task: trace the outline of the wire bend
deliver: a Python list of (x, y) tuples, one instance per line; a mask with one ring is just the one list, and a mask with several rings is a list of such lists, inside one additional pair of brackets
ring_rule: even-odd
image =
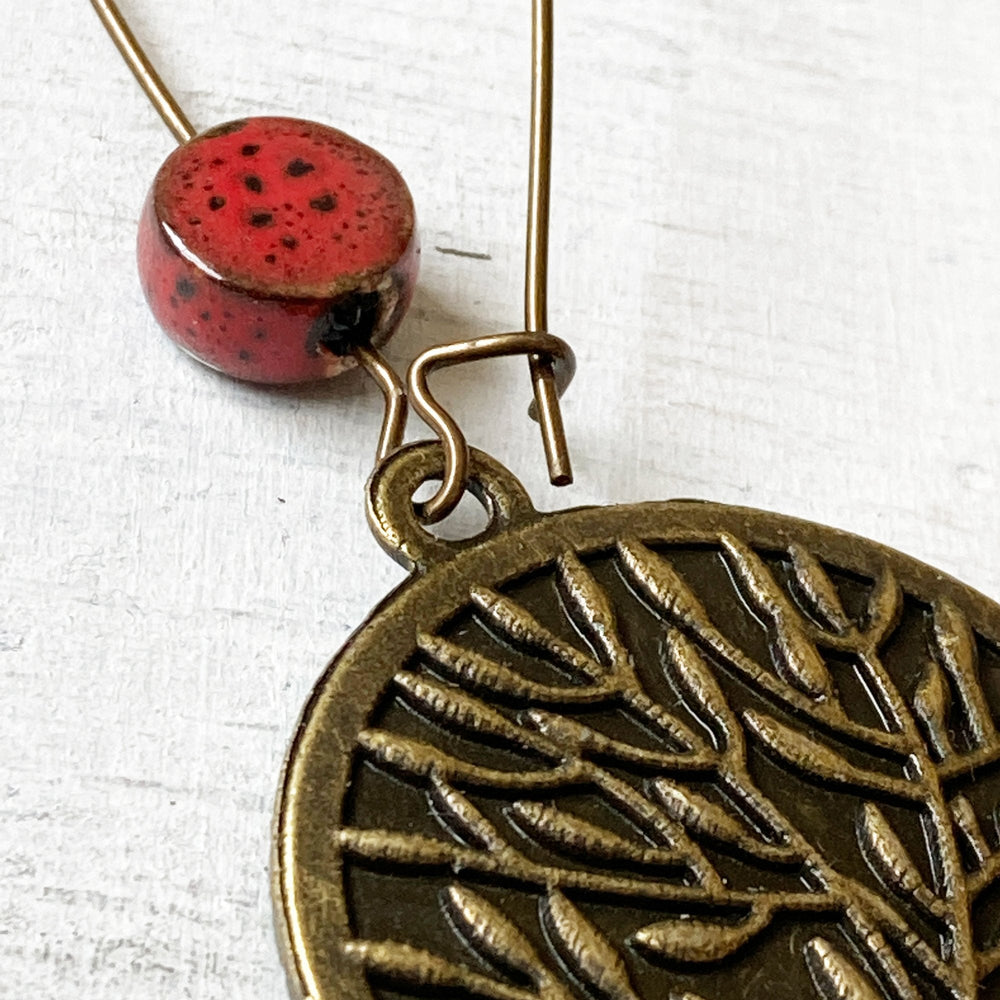
[(575, 373), (575, 357), (569, 345), (562, 339), (545, 332), (518, 331), (487, 336), (462, 342), (433, 347), (425, 351), (411, 363), (407, 376), (409, 399), (413, 409), (438, 435), (445, 453), (445, 466), (441, 487), (431, 499), (417, 505), (418, 516), (426, 524), (438, 523), (455, 509), (465, 490), (469, 474), (469, 445), (457, 422), (432, 394), (428, 385), (429, 376), (436, 370), (468, 362), (518, 355), (538, 356), (553, 368), (555, 394), (562, 395)]
[(385, 407), (380, 435), (376, 453), (376, 467), (382, 463), (402, 445), (405, 433), (408, 411), (408, 402), (403, 382), (381, 353), (371, 346), (356, 346), (353, 354), (358, 363), (377, 384), (383, 396)]

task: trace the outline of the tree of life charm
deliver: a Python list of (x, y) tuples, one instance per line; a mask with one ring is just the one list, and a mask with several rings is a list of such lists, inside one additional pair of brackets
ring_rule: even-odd
[(275, 869), (276, 904), (293, 988), (312, 1000), (463, 996), (500, 1000), (759, 1000), (970, 1000), (1000, 996), (1000, 835), (997, 812), (1000, 801), (1000, 607), (955, 581), (875, 543), (782, 516), (711, 504), (671, 502), (537, 514), (511, 475), (484, 456), (476, 455), (476, 488), (495, 516), (482, 538), (454, 546), (425, 535), (408, 512), (414, 485), (436, 473), (437, 448), (415, 445), (392, 458), (371, 484), (371, 519), (383, 543), (416, 567), (412, 578), (384, 602), (332, 663), (307, 706), (289, 755), (278, 809)]

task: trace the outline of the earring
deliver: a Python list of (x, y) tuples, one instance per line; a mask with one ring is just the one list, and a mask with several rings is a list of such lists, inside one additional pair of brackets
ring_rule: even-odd
[[(534, 175), (526, 331), (433, 348), (413, 361), (403, 388), (386, 372), (387, 418), (380, 455), (367, 489), (367, 517), (377, 539), (412, 575), (360, 627), (317, 683), (292, 740), (278, 796), (273, 867), (278, 926), (293, 992), (309, 1000), (454, 994), (500, 1000), (647, 1000), (668, 995), (707, 1000), (746, 995), (747, 983), (771, 996), (892, 1000), (974, 1000), (1000, 965), (990, 894), (1000, 874), (1000, 850), (991, 824), (1000, 804), (1000, 741), (990, 677), (1000, 666), (1000, 607), (965, 585), (874, 542), (789, 517), (714, 503), (673, 501), (539, 513), (510, 471), (474, 448), (429, 388), (435, 368), (510, 353), (530, 354), (541, 414), (559, 467), (557, 388), (571, 354), (544, 323), (544, 248), (552, 4), (534, 5)], [(477, 537), (448, 543), (426, 530), (467, 490), (482, 500), (491, 520)], [(405, 395), (440, 440), (403, 446)], [(414, 505), (414, 491), (433, 480), (442, 484), (430, 502)]]

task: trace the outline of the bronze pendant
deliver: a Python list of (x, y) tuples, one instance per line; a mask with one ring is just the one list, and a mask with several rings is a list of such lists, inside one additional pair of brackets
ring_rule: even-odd
[(312, 1000), (463, 996), (500, 1000), (757, 1000), (968, 1000), (1000, 996), (1000, 830), (1000, 733), (1000, 607), (961, 584), (899, 553), (844, 533), (778, 515), (707, 503), (675, 501), (538, 514), (511, 474), (480, 453), (474, 454), (474, 487), (494, 516), (487, 533), (471, 543), (444, 543), (423, 532), (412, 513), (412, 490), (441, 469), (440, 448), (419, 444), (383, 463), (370, 486), (370, 519), (384, 545), (416, 569), (339, 653), (313, 692), (290, 749), (279, 799), (274, 874), (276, 906), (293, 991)]

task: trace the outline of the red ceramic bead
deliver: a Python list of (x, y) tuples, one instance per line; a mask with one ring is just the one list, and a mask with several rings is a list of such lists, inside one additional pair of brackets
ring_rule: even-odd
[(180, 346), (206, 364), (235, 377), (261, 383), (294, 383), (329, 377), (351, 365), (346, 357), (354, 345), (383, 343), (394, 332), (410, 300), (417, 272), (419, 251), (412, 198), (399, 172), (376, 151), (339, 131), (319, 124), (290, 118), (264, 117), (237, 121), (211, 129), (176, 149), (160, 168), (144, 207), (138, 238), (139, 271), (145, 295), (159, 323)]

